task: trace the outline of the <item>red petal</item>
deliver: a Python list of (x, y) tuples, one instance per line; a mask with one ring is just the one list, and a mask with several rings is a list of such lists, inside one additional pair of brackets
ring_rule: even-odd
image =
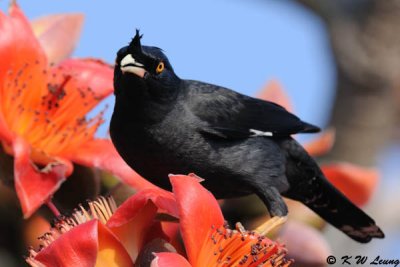
[(114, 92), (113, 91), (113, 67), (110, 65), (100, 60), (96, 59), (91, 59), (68, 59), (62, 62), (59, 66), (63, 71), (64, 74), (73, 76), (78, 82), (78, 86), (82, 88), (90, 88), (95, 95), (100, 100)]
[(167, 238), (167, 241), (175, 248), (177, 252), (181, 254), (185, 254), (185, 250), (181, 241), (179, 228), (179, 224), (175, 222), (161, 222), (162, 231)]
[(60, 107), (50, 114), (57, 121), (65, 121), (65, 123), (70, 123), (71, 119), (76, 120), (84, 118), (88, 112), (98, 105), (99, 102), (113, 92), (113, 70), (111, 66), (99, 60), (83, 59), (67, 59), (57, 66), (50, 69), (48, 77), (49, 77), (49, 83), (59, 85), (67, 82), (62, 89), (64, 92), (64, 98), (57, 100)]
[(180, 255), (175, 253), (163, 252), (161, 253), (156, 253), (156, 257), (152, 262), (150, 266), (151, 267), (191, 267), (191, 265), (185, 258)]
[(334, 143), (335, 139), (335, 130), (332, 128), (324, 131), (315, 139), (312, 141), (308, 143), (304, 144), (304, 147), (309, 154), (313, 156), (321, 156), (329, 152), (331, 149)]
[(0, 81), (9, 69), (11, 65), (16, 69), (21, 68), (26, 62), (32, 63), (31, 59), (45, 60), (45, 55), (33, 33), (28, 20), (16, 4), (12, 4), (9, 11), (9, 17), (0, 11), (0, 57), (2, 62), (0, 65)]
[(61, 184), (72, 171), (72, 164), (68, 162), (60, 163), (62, 162), (55, 162), (45, 168), (45, 171), (38, 170), (30, 159), (30, 147), (25, 141), (20, 138), (16, 138), (13, 143), (14, 157), (14, 177), (16, 192), (21, 204), (22, 210), (25, 218), (29, 217), (34, 212), (50, 198), (60, 186)]
[(279, 82), (275, 80), (270, 80), (264, 87), (261, 91), (256, 94), (256, 98), (257, 97), (261, 99), (273, 102), (280, 105), (289, 111), (293, 111), (293, 106), (288, 96), (284, 90)]
[(43, 249), (36, 255), (35, 259), (46, 266), (56, 266), (63, 267), (72, 266), (91, 267), (95, 266), (98, 248), (98, 226), (99, 224), (97, 220), (91, 220), (72, 229), (57, 239), (47, 247)]
[(366, 204), (371, 197), (377, 186), (378, 181), (380, 176), (378, 171), (374, 168), (368, 168), (355, 165), (348, 163), (336, 163), (338, 164), (324, 165), (322, 167), (323, 172), (330, 182), (336, 187), (354, 203), (359, 206)]
[(157, 211), (166, 212), (177, 217), (178, 212), (177, 209), (175, 199), (172, 193), (158, 188), (148, 188), (137, 193), (124, 202), (114, 213), (108, 221), (107, 225), (120, 239), (129, 252), (133, 261), (135, 260), (144, 241), (149, 237), (148, 232), (153, 228), (153, 221)]
[[(129, 267), (133, 266), (133, 263), (128, 252), (129, 247), (124, 246), (125, 244), (121, 243), (121, 240), (116, 237), (112, 231), (102, 224), (98, 222), (98, 240), (99, 244), (97, 258), (95, 267)], [(133, 235), (129, 235), (124, 237), (131, 240), (137, 237)]]
[(217, 201), (212, 194), (203, 187), (201, 185), (198, 178), (184, 175), (170, 175), (170, 179), (178, 206), (182, 237), (185, 245), (189, 261), (192, 263), (197, 262), (197, 258), (203, 244), (209, 236), (208, 235), (213, 226), (214, 227), (218, 228), (224, 225), (224, 219)]
[(118, 177), (125, 183), (131, 186), (136, 189), (153, 188), (158, 188), (146, 180), (139, 175), (130, 168), (123, 160), (118, 153), (113, 145), (110, 140), (106, 139), (96, 139), (91, 142), (81, 145), (79, 153), (75, 153), (65, 156), (74, 162), (87, 166), (94, 167), (107, 171)]
[(72, 52), (78, 42), (84, 19), (84, 14), (59, 14), (57, 15), (50, 15), (42, 17), (31, 22), (32, 27), (35, 34), (47, 55), (49, 62), (58, 63), (68, 57)]
[[(129, 220), (125, 220), (123, 224), (109, 223), (110, 221), (106, 224), (109, 228), (118, 238), (124, 246), (128, 252), (132, 261), (135, 261), (144, 242), (150, 229), (152, 228), (157, 211), (157, 207), (150, 201), (148, 201), (143, 205), (142, 205), (131, 214), (129, 214)], [(110, 218), (113, 219), (114, 215)]]
[(61, 267), (78, 266), (91, 266), (103, 267), (124, 266), (122, 267), (134, 266), (126, 250), (109, 229), (108, 229), (97, 220), (92, 220), (75, 227), (62, 235), (42, 250), (36, 255), (35, 260), (47, 266), (57, 266)]
[[(45, 55), (34, 35), (28, 21), (22, 12), (16, 4), (12, 4), (9, 11), (9, 16), (0, 11), (0, 56), (1, 60), (0, 69), (0, 97), (2, 104), (0, 107), (0, 138), (10, 144), (11, 143), (12, 135), (8, 127), (6, 122), (8, 118), (5, 117), (11, 105), (15, 105), (15, 101), (9, 101), (10, 93), (8, 85), (13, 83), (16, 75), (24, 68), (30, 70), (33, 68), (38, 69), (38, 71), (29, 72), (32, 77), (31, 82), (40, 92), (41, 84), (37, 82), (44, 76), (41, 73), (47, 64)], [(23, 80), (24, 73), (18, 78)], [(26, 90), (30, 89), (30, 84), (28, 84)], [(36, 95), (41, 95), (36, 90)], [(24, 108), (29, 108), (25, 104)]]
[(107, 223), (107, 226), (112, 227), (117, 227), (128, 222), (134, 218), (137, 214), (148, 202), (150, 200), (156, 205), (161, 212), (165, 212), (173, 216), (178, 217), (178, 210), (176, 204), (175, 198), (172, 193), (159, 188), (148, 188), (140, 191), (128, 199), (121, 205), (117, 209)]

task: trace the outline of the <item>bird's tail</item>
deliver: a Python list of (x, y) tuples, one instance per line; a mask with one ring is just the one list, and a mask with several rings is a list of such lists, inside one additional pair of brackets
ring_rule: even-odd
[(316, 163), (301, 146), (294, 139), (282, 141), (282, 145), (287, 155), (288, 163), (286, 173), (292, 188), (283, 195), (302, 202), (310, 208), (325, 220), (337, 228), (356, 241), (363, 243), (367, 243), (373, 238), (383, 238), (384, 234), (372, 218), (355, 205), (330, 183), (324, 176), (322, 172)]

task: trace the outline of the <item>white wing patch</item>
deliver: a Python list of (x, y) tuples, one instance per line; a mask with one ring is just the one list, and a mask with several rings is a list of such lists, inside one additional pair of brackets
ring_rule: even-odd
[(273, 136), (273, 133), (271, 132), (266, 132), (258, 130), (252, 129), (248, 130), (251, 132), (249, 133), (252, 133), (251, 137), (255, 137), (260, 136), (269, 137)]

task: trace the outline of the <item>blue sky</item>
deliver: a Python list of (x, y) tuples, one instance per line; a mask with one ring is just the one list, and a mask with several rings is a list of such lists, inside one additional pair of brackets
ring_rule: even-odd
[[(179, 0), (161, 1), (95, 1), (61, 0), (57, 1), (45, 0), (40, 1), (20, 0), (18, 2), (28, 17), (33, 18), (52, 13), (69, 12), (80, 12), (85, 14), (85, 21), (81, 39), (73, 56), (82, 57), (92, 56), (101, 58), (111, 63), (114, 59), (116, 51), (130, 41), (135, 29), (139, 28), (144, 35), (142, 43), (157, 46), (165, 50), (178, 75), (182, 78), (195, 79), (222, 85), (249, 95), (253, 94), (272, 78), (279, 80), (292, 98), (295, 106), (295, 113), (305, 120), (324, 126), (326, 113), (330, 110), (335, 74), (327, 41), (322, 23), (308, 12), (300, 8), (291, 1), (256, 0), (252, 1), (236, 0), (205, 0), (196, 2)], [(0, 5), (4, 11), (9, 2), (2, 0)], [(113, 105), (113, 97), (107, 101)], [(103, 132), (109, 126), (104, 125)], [(107, 116), (111, 115), (111, 107)]]

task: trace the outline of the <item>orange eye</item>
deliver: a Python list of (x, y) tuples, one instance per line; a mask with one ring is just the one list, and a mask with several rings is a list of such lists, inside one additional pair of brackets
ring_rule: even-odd
[(165, 66), (163, 62), (160, 62), (157, 67), (156, 69), (156, 73), (158, 74), (162, 72), (164, 70)]

